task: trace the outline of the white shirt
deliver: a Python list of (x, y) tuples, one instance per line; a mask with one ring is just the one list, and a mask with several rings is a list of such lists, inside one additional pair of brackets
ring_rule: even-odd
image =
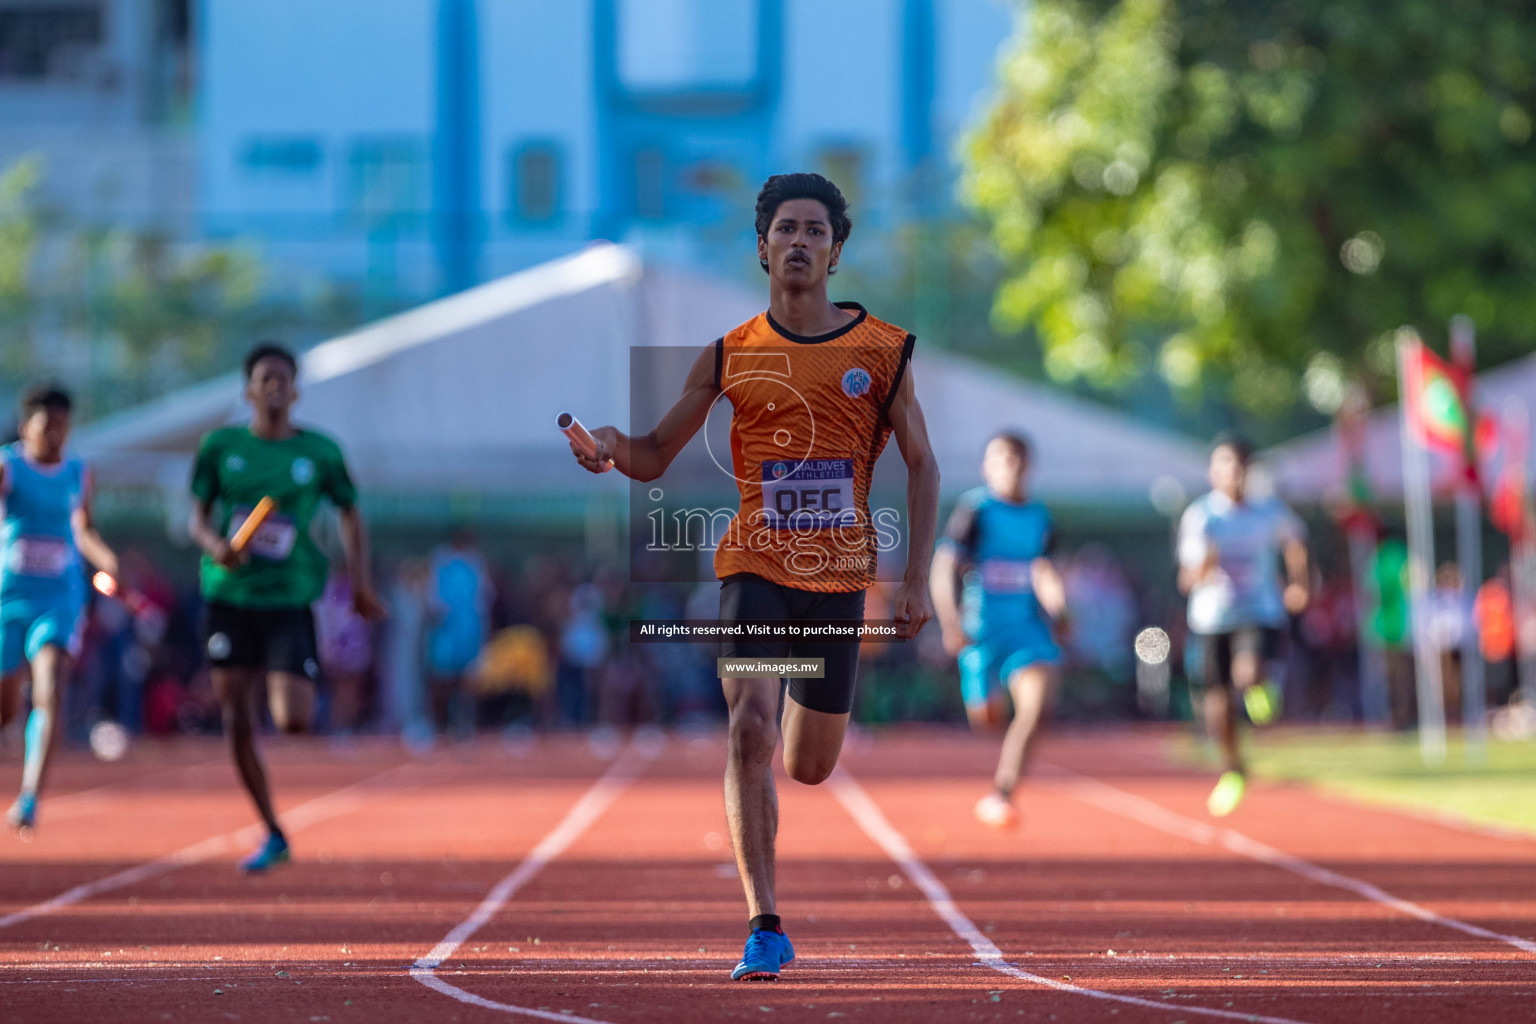
[(1195, 570), (1204, 565), (1213, 546), (1216, 553), (1216, 569), (1192, 589), (1189, 596), (1188, 625), (1197, 634), (1223, 633), (1250, 626), (1283, 626), (1286, 617), (1280, 572), (1282, 548), (1289, 542), (1305, 540), (1305, 528), (1292, 511), (1277, 499), (1267, 498), (1236, 503), (1215, 490), (1196, 500), (1185, 511), (1179, 528), (1178, 559), (1181, 566)]

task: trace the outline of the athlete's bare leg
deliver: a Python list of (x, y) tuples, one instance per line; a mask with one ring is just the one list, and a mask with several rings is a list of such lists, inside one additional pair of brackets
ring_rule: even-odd
[(850, 718), (849, 713), (837, 714), (808, 709), (790, 698), (785, 701), (783, 717), (784, 763), (786, 773), (797, 782), (815, 786), (828, 778), (836, 767)]
[(0, 728), (3, 728), (16, 718), (21, 708), (21, 696), (27, 670), (20, 668), (0, 678)]
[(23, 792), (36, 793), (40, 791), (59, 726), (62, 691), (68, 684), (72, 660), (66, 650), (54, 644), (46, 644), (32, 661), (32, 707), (27, 726), (27, 739), (21, 788)]
[(1236, 712), (1233, 688), (1214, 684), (1207, 684), (1203, 707), (1207, 734), (1219, 743), (1222, 751), (1224, 770), (1243, 772), (1243, 767), (1238, 744)]
[(750, 917), (775, 913), (775, 842), (778, 819), (778, 807), (771, 763), (778, 738), (778, 706), (781, 683), (778, 678), (723, 678), (722, 685), (729, 710), (728, 751), (724, 788), (727, 818), (738, 869), (742, 882)]
[(1242, 771), (1243, 767), (1239, 748), (1237, 699), (1250, 687), (1256, 685), (1261, 681), (1262, 661), (1257, 651), (1243, 650), (1233, 654), (1231, 667), (1232, 689), (1224, 691), (1227, 706), (1225, 723), (1220, 736), (1226, 769)]
[(226, 667), (212, 669), (213, 687), (222, 705), (224, 724), (233, 757), (242, 782), (267, 828), (274, 833), (281, 832), (273, 808), (265, 770), (255, 748), (255, 722), (253, 712), (253, 690), (260, 670), (244, 667)]
[(315, 702), (315, 688), (313, 683), (304, 676), (280, 672), (271, 672), (267, 678), (269, 710), (276, 728), (283, 733), (296, 734), (307, 731), (312, 721)]
[(985, 705), (967, 705), (965, 711), (972, 731), (984, 734), (992, 734), (1001, 731), (1008, 719), (1005, 695), (999, 691), (990, 695)]
[(1231, 673), (1234, 686), (1240, 691), (1244, 690), (1260, 681), (1261, 669), (1261, 661), (1257, 653), (1253, 651), (1244, 650), (1234, 654), (1232, 661)]
[(1014, 671), (1009, 677), (1008, 684), (1014, 707), (1014, 716), (1004, 736), (994, 782), (999, 793), (1011, 795), (1023, 771), (1053, 700), (1059, 677), (1056, 667), (1045, 664), (1034, 664)]

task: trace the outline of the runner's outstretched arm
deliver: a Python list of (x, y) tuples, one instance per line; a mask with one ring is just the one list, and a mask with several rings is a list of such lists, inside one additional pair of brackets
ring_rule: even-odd
[(893, 601), (893, 618), (903, 625), (902, 636), (912, 638), (935, 613), (929, 591), (929, 561), (923, 554), (933, 549), (938, 517), (939, 472), (927, 432), (925, 417), (915, 394), (912, 367), (908, 364), (889, 412), (889, 419), (908, 473), (907, 501), (909, 524), (907, 571)]
[(77, 549), (91, 565), (113, 577), (118, 576), (119, 566), (116, 554), (100, 535), (94, 524), (91, 501), (93, 488), (89, 475), (87, 475), (80, 502), (71, 517), (72, 530)]
[(680, 451), (705, 423), (713, 403), (720, 393), (714, 378), (715, 347), (713, 343), (703, 348), (689, 373), (680, 398), (664, 416), (656, 428), (644, 436), (632, 437), (611, 426), (599, 427), (590, 431), (600, 449), (596, 459), (586, 459), (572, 443), (571, 450), (583, 467), (594, 473), (603, 471), (605, 463), (611, 459), (617, 470), (633, 479), (644, 482), (660, 477)]
[(1286, 543), (1283, 549), (1283, 559), (1287, 568), (1288, 584), (1284, 592), (1284, 603), (1287, 610), (1293, 614), (1298, 614), (1306, 609), (1310, 595), (1310, 576), (1309, 555), (1305, 542), (1293, 538)]
[(1045, 612), (1052, 620), (1060, 619), (1067, 609), (1065, 586), (1061, 576), (1053, 561), (1047, 557), (1041, 557), (1033, 560), (1031, 564), (1031, 580), (1036, 596)]
[(946, 653), (955, 656), (965, 645), (965, 638), (961, 623), (958, 594), (958, 582), (961, 564), (953, 550), (947, 545), (941, 545), (934, 553), (930, 567), (930, 594), (943, 635)]
[(354, 608), (360, 616), (372, 620), (381, 620), (387, 616), (387, 611), (372, 588), (367, 535), (365, 525), (356, 504), (339, 508), (342, 544), (346, 569), (351, 584)]

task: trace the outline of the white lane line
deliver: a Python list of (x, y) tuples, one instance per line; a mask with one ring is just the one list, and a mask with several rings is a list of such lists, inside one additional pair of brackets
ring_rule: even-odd
[(497, 1002), (464, 990), (436, 976), (435, 970), (479, 929), (492, 919), (513, 896), (545, 867), (563, 853), (616, 800), (660, 749), (660, 744), (636, 742), (590, 787), (551, 831), (545, 835), (521, 863), (493, 886), (472, 913), (449, 932), (429, 953), (415, 961), (409, 970), (410, 976), (425, 986), (462, 1003), (507, 1013), (577, 1024), (607, 1024), (590, 1018)]
[(971, 946), (981, 964), (1007, 976), (1063, 992), (1099, 1000), (1151, 1008), (1176, 1016), (1198, 1015), (1265, 1024), (1301, 1024), (1291, 1019), (1153, 1000), (1088, 988), (1028, 972), (1006, 961), (1000, 949), (959, 909), (948, 890), (912, 850), (903, 835), (890, 824), (876, 804), (844, 768), (839, 768), (828, 781), (832, 793), (868, 837), (876, 843), (925, 897), (933, 910), (956, 935)]
[(1421, 905), (1394, 895), (1371, 883), (1321, 867), (1294, 855), (1270, 846), (1229, 828), (1214, 826), (1173, 812), (1152, 801), (1093, 778), (1053, 766), (1054, 771), (1073, 780), (1078, 799), (1163, 832), (1207, 846), (1215, 846), (1259, 862), (1291, 872), (1314, 882), (1347, 891), (1411, 917), (1480, 938), (1501, 942), (1528, 953), (1536, 953), (1536, 943), (1521, 937), (1503, 934), (1457, 919), (1441, 915)]
[[(0, 930), (53, 912), (105, 893), (131, 886), (190, 865), (209, 860), (230, 850), (243, 848), (260, 839), (264, 826), (252, 825), (196, 843), (161, 857), (72, 888), (47, 900), (0, 917)], [(367, 802), (366, 793), (390, 776), (415, 767), (412, 763), (386, 770), (366, 779), (301, 804), (281, 816), (285, 831), (298, 831), (318, 822), (349, 813)]]

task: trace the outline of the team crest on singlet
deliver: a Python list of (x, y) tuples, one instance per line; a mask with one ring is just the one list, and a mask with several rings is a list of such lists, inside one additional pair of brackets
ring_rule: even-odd
[(246, 462), (243, 456), (236, 454), (231, 454), (226, 460), (225, 464), (227, 469), (232, 472), (240, 472), (245, 468)]
[(294, 460), (291, 469), (292, 480), (301, 486), (307, 484), (315, 477), (315, 464), (309, 458), (299, 457)]
[(872, 383), (872, 377), (868, 370), (856, 367), (846, 371), (841, 380), (841, 389), (846, 396), (852, 399), (859, 398), (869, 391)]

